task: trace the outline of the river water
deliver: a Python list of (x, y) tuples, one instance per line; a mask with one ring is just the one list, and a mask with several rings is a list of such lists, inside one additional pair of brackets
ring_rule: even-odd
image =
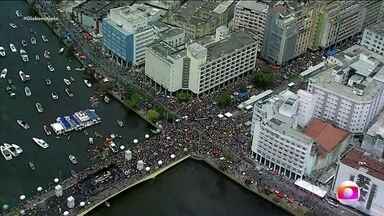
[[(78, 171), (90, 164), (87, 156), (88, 136), (81, 132), (70, 132), (70, 140), (66, 135), (59, 138), (52, 136), (46, 136), (43, 129), (43, 124), (49, 124), (55, 121), (56, 117), (69, 114), (83, 109), (92, 108), (88, 97), (95, 95), (95, 90), (86, 86), (83, 81), (83, 73), (73, 69), (81, 65), (72, 57), (58, 54), (58, 51), (63, 45), (42, 21), (27, 21), (16, 17), (15, 10), (20, 9), (26, 15), (30, 14), (29, 8), (25, 1), (0, 1), (0, 45), (6, 49), (6, 57), (0, 57), (0, 70), (7, 67), (8, 71), (7, 79), (0, 79), (0, 145), (4, 142), (17, 144), (25, 151), (17, 158), (7, 161), (0, 154), (0, 206), (4, 203), (14, 204), (22, 193), (28, 197), (35, 192), (38, 186), (45, 188), (48, 184), (52, 184), (55, 177), (62, 179), (70, 175), (70, 170)], [(117, 102), (113, 101), (107, 105), (100, 97), (100, 101), (94, 108), (102, 119), (102, 123), (86, 130), (91, 135), (96, 131), (104, 136), (114, 133), (123, 135), (122, 143), (128, 148), (135, 137), (143, 139), (145, 133), (149, 133), (150, 127), (147, 123), (132, 112), (127, 111)], [(10, 52), (9, 44), (14, 43), (19, 52), (22, 40), (26, 40), (28, 44), (24, 49), (28, 52), (30, 61), (25, 64), (22, 60), (19, 53)], [(63, 79), (72, 77), (76, 80), (70, 87), (75, 97), (68, 97), (64, 91), (65, 86)], [(16, 87), (16, 94), (15, 98), (10, 98), (5, 90), (8, 78), (12, 80)], [(32, 142), (32, 137), (39, 137), (47, 141), (51, 146), (47, 149), (43, 149)], [(25, 83), (21, 82), (18, 75), (19, 69), (31, 75), (31, 80)], [(16, 119), (21, 119), (29, 123), (32, 128), (25, 130), (16, 124)], [(75, 155), (79, 161), (79, 165), (72, 165), (68, 158), (69, 153)], [(37, 113), (35, 106), (35, 102), (40, 102), (46, 110), (42, 113)], [(31, 29), (36, 33), (37, 45), (30, 44), (30, 40), (32, 36)], [(25, 97), (24, 86), (30, 86), (32, 97)], [(53, 101), (50, 95), (52, 91), (56, 91), (59, 96), (59, 101)], [(45, 49), (50, 51), (52, 57), (48, 60), (42, 57)], [(126, 127), (120, 128), (115, 121), (122, 119), (126, 122)], [(55, 72), (49, 72), (47, 66), (49, 61), (55, 68)], [(52, 86), (47, 86), (43, 80), (49, 77), (52, 81)], [(28, 165), (29, 160), (36, 165), (36, 170), (32, 171)], [(43, 43), (41, 35), (46, 35), (49, 39), (48, 43)], [(15, 23), (19, 28), (11, 29), (9, 22)], [(66, 65), (70, 65), (73, 71), (66, 71)], [(35, 60), (35, 54), (40, 55), (40, 61)], [(94, 142), (102, 142), (101, 137)]]

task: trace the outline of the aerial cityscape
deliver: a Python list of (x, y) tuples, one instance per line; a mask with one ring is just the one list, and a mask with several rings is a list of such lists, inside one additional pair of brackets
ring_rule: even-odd
[(0, 166), (2, 173), (0, 180), (0, 216), (64, 216), (77, 215), (104, 216), (137, 215), (153, 216), (188, 215), (211, 216), (217, 215), (314, 216), (384, 216), (384, 0), (376, 0), (114, 0), (0, 0), (0, 73), (0, 119)]

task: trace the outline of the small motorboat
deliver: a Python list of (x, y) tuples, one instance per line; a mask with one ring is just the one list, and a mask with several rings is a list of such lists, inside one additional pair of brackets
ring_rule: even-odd
[(27, 44), (26, 40), (22, 40), (22, 42), (21, 42), (23, 47), (26, 47), (27, 45)]
[(85, 83), (87, 87), (91, 88), (92, 86), (91, 82), (89, 80), (85, 79), (84, 82)]
[(7, 68), (5, 68), (1, 71), (0, 76), (0, 78), (5, 79), (7, 75)]
[(52, 99), (54, 100), (58, 100), (58, 94), (56, 92), (52, 92), (51, 95)]
[(94, 138), (93, 137), (89, 137), (88, 140), (90, 145), (91, 143), (91, 146), (94, 142)]
[(10, 144), (4, 143), (5, 148), (6, 147), (10, 147), (8, 148), (13, 149), (16, 156), (20, 155), (23, 151), (23, 149), (19, 146), (15, 144)]
[(17, 50), (14, 44), (10, 43), (10, 48), (12, 52), (17, 52)]
[(44, 140), (39, 138), (33, 137), (32, 140), (39, 146), (45, 149), (49, 147), (49, 144), (45, 141)]
[(28, 161), (28, 166), (33, 170), (37, 169), (36, 168), (35, 164), (34, 163), (30, 161), (29, 163)]
[(75, 68), (76, 71), (84, 71), (86, 69), (84, 68)]
[(110, 98), (106, 95), (104, 97), (104, 102), (108, 104), (110, 102)]
[(75, 78), (71, 76), (70, 75), (70, 79), (72, 83), (75, 81)]
[(28, 62), (29, 60), (29, 59), (28, 55), (24, 54), (25, 55), (21, 55), (22, 59), (24, 62)]
[(22, 17), (23, 16), (21, 11), (20, 10), (16, 10), (16, 12), (15, 12), (17, 17)]
[(18, 120), (16, 121), (18, 125), (22, 127), (22, 128), (26, 130), (30, 128), (30, 125), (26, 122), (22, 120)]
[(0, 46), (0, 56), (5, 57), (6, 55), (5, 49), (4, 48)]
[(27, 54), (27, 53), (24, 49), (20, 49), (20, 51), (19, 49), (20, 55)]
[(54, 72), (55, 70), (55, 69), (51, 64), (47, 64), (49, 65), (47, 66), (50, 72)]
[(67, 71), (71, 71), (71, 68), (68, 64), (66, 67)]
[(14, 29), (18, 28), (17, 27), (17, 25), (13, 23), (9, 23), (9, 26)]
[(25, 82), (31, 79), (30, 75), (26, 74), (22, 71), (20, 69), (19, 74), (19, 76), (22, 82)]
[(45, 81), (46, 85), (51, 85), (52, 81), (48, 78), (46, 78)]
[(64, 79), (64, 83), (68, 86), (72, 85), (71, 84), (71, 81), (65, 78)]
[(25, 94), (27, 97), (31, 96), (31, 91), (29, 87), (27, 86), (25, 86), (25, 90), (24, 88), (25, 92)]
[(11, 151), (5, 147), (1, 145), (0, 148), (0, 150), (6, 161), (7, 160), (11, 160), (13, 157)]
[(124, 122), (122, 120), (118, 120), (116, 121), (117, 123), (120, 127), (124, 127)]
[(69, 156), (68, 156), (70, 161), (71, 161), (72, 164), (77, 164), (78, 162), (75, 156), (70, 154)]
[(60, 54), (62, 54), (64, 52), (64, 48), (60, 48), (58, 52)]
[(45, 50), (44, 53), (44, 57), (48, 59), (49, 57), (50, 59), (50, 52), (47, 50)]
[(40, 58), (39, 55), (35, 55), (35, 60), (38, 61), (39, 61)]
[(49, 136), (51, 135), (51, 131), (50, 131), (48, 126), (47, 125), (43, 125), (43, 128), (46, 135)]
[(31, 44), (36, 44), (36, 38), (35, 37), (31, 37)]
[(40, 104), (42, 103), (37, 102), (36, 104), (35, 102), (35, 106), (38, 112), (41, 113), (45, 110), (44, 109), (42, 105)]
[(48, 42), (48, 40), (46, 36), (44, 35), (40, 36), (42, 37), (43, 42)]
[(65, 88), (65, 91), (69, 97), (73, 97), (74, 95), (69, 88)]

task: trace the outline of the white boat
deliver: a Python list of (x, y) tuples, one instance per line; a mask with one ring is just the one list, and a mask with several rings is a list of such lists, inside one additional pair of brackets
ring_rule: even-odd
[(54, 100), (58, 100), (58, 94), (56, 92), (52, 92), (51, 95), (52, 99)]
[(12, 145), (11, 145), (7, 143), (3, 143), (5, 149), (9, 150), (9, 154), (10, 152), (13, 157), (17, 157), (18, 155), (19, 154), (15, 151), (12, 151)]
[(66, 67), (67, 71), (71, 71), (71, 68), (68, 64)]
[(25, 86), (25, 94), (27, 97), (31, 96), (31, 91), (29, 87), (27, 86)]
[(71, 76), (70, 75), (70, 79), (72, 83), (75, 81), (75, 78)]
[(108, 104), (110, 102), (110, 98), (106, 95), (104, 97), (104, 102)]
[(51, 64), (47, 64), (49, 65), (47, 66), (50, 72), (54, 72), (55, 70), (55, 69)]
[(0, 76), (0, 78), (5, 79), (7, 75), (7, 68), (5, 68), (1, 71)]
[(45, 81), (46, 85), (51, 85), (52, 82), (51, 81), (49, 78), (46, 78)]
[(16, 10), (16, 12), (15, 12), (17, 17), (22, 17), (22, 12), (20, 10)]
[(0, 148), (0, 150), (6, 161), (7, 160), (11, 160), (13, 158), (11, 153), (10, 150), (1, 145)]
[(27, 42), (24, 40), (22, 40), (21, 44), (22, 42), (22, 46), (26, 47), (27, 46)]
[(43, 139), (39, 139), (39, 138), (34, 137), (32, 138), (35, 143), (39, 146), (45, 149), (49, 147), (49, 144), (45, 141)]
[(35, 102), (35, 106), (38, 112), (41, 113), (45, 110), (44, 109), (42, 105), (40, 104), (42, 103), (37, 102), (36, 104)]
[(64, 77), (64, 82), (67, 86), (71, 85), (71, 81), (65, 78)]
[(42, 37), (43, 42), (48, 42), (48, 40), (46, 36), (44, 35), (40, 36)]
[(26, 74), (22, 71), (20, 69), (19, 74), (19, 76), (21, 80), (21, 81), (25, 82), (31, 79), (30, 76), (31, 75)]
[(22, 59), (24, 62), (28, 62), (29, 60), (29, 59), (28, 55), (24, 54), (25, 55), (21, 55)]
[(37, 62), (40, 58), (39, 55), (35, 55), (35, 59)]
[(74, 95), (71, 91), (70, 89), (66, 88), (65, 87), (65, 91), (69, 97), (73, 97)]
[(92, 88), (92, 85), (90, 81), (86, 79), (85, 78), (84, 82), (86, 85), (86, 86), (90, 88), (91, 86)]
[(75, 68), (76, 71), (84, 71), (86, 69), (84, 68)]
[(2, 57), (6, 56), (6, 53), (4, 48), (2, 47), (0, 47), (0, 54)]
[(19, 146), (15, 144), (11, 144), (12, 146), (12, 148), (14, 148), (17, 154), (21, 154), (23, 151), (23, 149)]
[(30, 128), (29, 124), (26, 122), (22, 120), (17, 120), (17, 122), (16, 120), (17, 124), (26, 130)]
[(11, 43), (10, 46), (11, 51), (13, 52), (17, 52), (17, 50), (14, 44)]
[(27, 54), (27, 53), (24, 49), (20, 49), (20, 51), (19, 49), (20, 55)]
[(5, 148), (6, 148), (10, 150), (12, 155), (15, 157), (16, 157), (22, 153), (23, 151), (23, 149), (19, 146), (15, 144), (13, 144), (3, 143)]
[(124, 122), (122, 120), (118, 120), (116, 121), (117, 123), (120, 127), (124, 127)]
[(43, 128), (46, 135), (49, 136), (51, 135), (51, 131), (50, 131), (48, 126), (47, 125), (43, 125)]
[(93, 137), (89, 137), (88, 141), (89, 139), (89, 144), (91, 144), (91, 146), (94, 142), (94, 138)]
[(31, 44), (36, 44), (36, 38), (35, 37), (31, 37)]
[(77, 164), (78, 162), (75, 156), (73, 155), (69, 155), (69, 160), (72, 162), (70, 163)]
[(30, 161), (31, 162), (28, 162), (29, 167), (33, 170), (37, 169), (36, 168), (35, 164), (34, 163)]
[(17, 27), (17, 25), (13, 23), (9, 23), (10, 27), (14, 29), (18, 28)]
[(44, 57), (48, 59), (49, 57), (50, 59), (50, 52), (47, 50), (45, 50), (44, 53)]
[(60, 48), (58, 52), (60, 54), (62, 54), (64, 52), (64, 48)]

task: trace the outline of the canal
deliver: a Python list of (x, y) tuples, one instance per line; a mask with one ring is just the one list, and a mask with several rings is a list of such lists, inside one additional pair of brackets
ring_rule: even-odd
[(103, 205), (95, 209), (89, 216), (109, 216), (132, 215), (159, 216), (236, 216), (234, 215), (249, 216), (261, 215), (264, 216), (288, 216), (288, 213), (280, 209), (271, 203), (250, 192), (233, 182), (204, 163), (190, 159), (185, 161), (150, 181), (137, 186), (110, 200), (111, 205), (109, 208)]
[[(5, 203), (15, 205), (20, 194), (25, 194), (27, 197), (35, 193), (38, 186), (45, 188), (57, 177), (63, 179), (71, 175), (71, 170), (79, 171), (91, 164), (87, 152), (89, 143), (87, 138), (96, 132), (104, 136), (114, 133), (122, 135), (123, 139), (118, 142), (129, 148), (134, 138), (144, 139), (144, 134), (150, 132), (150, 126), (144, 121), (132, 112), (125, 110), (118, 102), (112, 101), (107, 105), (101, 98), (93, 107), (89, 99), (95, 95), (95, 89), (87, 87), (83, 82), (84, 74), (73, 69), (82, 66), (73, 58), (66, 54), (60, 55), (58, 51), (63, 45), (42, 21), (28, 21), (16, 17), (15, 11), (19, 9), (27, 16), (31, 14), (29, 6), (23, 1), (0, 1), (0, 45), (6, 50), (6, 57), (0, 57), (0, 70), (7, 67), (8, 71), (6, 79), (0, 79), (0, 145), (4, 142), (18, 144), (24, 151), (21, 155), (7, 162), (0, 154), (0, 168), (1, 172), (0, 185), (0, 206)], [(53, 123), (58, 116), (70, 114), (88, 108), (94, 108), (102, 119), (102, 123), (86, 130), (88, 135), (83, 132), (72, 132), (67, 136), (57, 137), (53, 135), (47, 137), (43, 129), (43, 125)], [(69, 97), (65, 92), (64, 78), (70, 79), (70, 77), (75, 78), (70, 87), (75, 96)], [(44, 139), (50, 146), (47, 150), (34, 144), (31, 137), (38, 137)], [(8, 85), (8, 79), (12, 80), (16, 88), (16, 96), (11, 98), (5, 90)], [(19, 69), (31, 75), (31, 80), (23, 84), (18, 75)], [(17, 119), (25, 120), (32, 127), (26, 131), (16, 124)], [(23, 63), (19, 53), (20, 48), (25, 49), (29, 56), (29, 62)], [(80, 164), (72, 165), (68, 158), (69, 153), (75, 155)], [(37, 113), (35, 106), (36, 101), (44, 106), (44, 113)], [(29, 86), (33, 95), (27, 97), (24, 92), (24, 86)], [(55, 101), (50, 97), (53, 90), (59, 94), (59, 100)], [(51, 58), (46, 60), (43, 56), (44, 50), (50, 50)], [(124, 120), (126, 127), (120, 128), (115, 120)], [(18, 51), (17, 53), (11, 52), (9, 44), (14, 43)], [(49, 62), (55, 67), (55, 72), (49, 72), (47, 66)], [(45, 85), (44, 79), (49, 78), (53, 81), (50, 86)], [(35, 45), (31, 44), (30, 39), (34, 35), (38, 41)], [(36, 169), (32, 170), (28, 165), (29, 161), (35, 163)], [(46, 35), (49, 41), (45, 43), (41, 39), (42, 34)], [(28, 46), (22, 47), (21, 40), (27, 40)], [(94, 143), (103, 143), (103, 138), (97, 138)], [(10, 28), (9, 23), (17, 24), (17, 29)], [(39, 62), (34, 59), (36, 54), (40, 56)], [(71, 71), (66, 70), (67, 65), (71, 67)]]

